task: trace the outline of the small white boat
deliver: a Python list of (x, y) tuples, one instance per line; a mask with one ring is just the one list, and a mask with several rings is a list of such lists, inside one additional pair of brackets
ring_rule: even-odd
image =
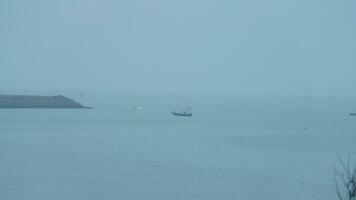
[(143, 107), (134, 107), (133, 110), (143, 110)]

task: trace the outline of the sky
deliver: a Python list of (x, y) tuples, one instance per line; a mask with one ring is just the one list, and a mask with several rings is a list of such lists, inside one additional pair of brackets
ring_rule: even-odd
[(0, 0), (0, 91), (34, 90), (83, 90), (125, 92), (219, 93), (246, 94), (327, 95), (356, 95), (356, 0), (300, 0), (296, 1), (274, 0), (131, 0), (124, 1), (116, 0)]

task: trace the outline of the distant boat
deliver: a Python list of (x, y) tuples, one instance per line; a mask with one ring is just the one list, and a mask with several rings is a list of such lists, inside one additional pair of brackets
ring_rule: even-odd
[(190, 112), (185, 111), (179, 112), (174, 111), (170, 113), (172, 113), (172, 115), (177, 116), (191, 117), (192, 115), (192, 113)]
[(190, 117), (192, 116), (192, 112), (190, 112), (191, 108), (192, 107), (185, 107), (185, 109), (179, 112), (176, 111), (176, 110), (172, 112), (171, 111), (172, 115), (177, 116)]
[(145, 109), (142, 107), (134, 107), (133, 110), (138, 110), (139, 111)]
[(356, 113), (351, 113), (348, 115), (352, 116), (356, 116)]

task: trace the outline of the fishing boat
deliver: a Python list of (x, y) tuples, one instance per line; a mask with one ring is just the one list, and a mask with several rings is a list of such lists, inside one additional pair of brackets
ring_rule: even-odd
[(170, 112), (173, 114), (171, 115), (177, 116), (190, 117), (192, 116), (192, 112), (190, 112), (190, 107), (186, 107), (186, 109), (182, 111), (179, 112), (175, 110), (176, 111)]
[(184, 111), (180, 112), (173, 111), (172, 113), (171, 111), (172, 115), (177, 116), (191, 117), (192, 115), (192, 113)]

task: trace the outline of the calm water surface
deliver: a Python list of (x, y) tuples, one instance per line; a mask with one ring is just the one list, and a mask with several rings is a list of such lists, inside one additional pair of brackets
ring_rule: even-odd
[[(295, 200), (336, 199), (333, 180), (333, 167), (338, 165), (337, 154), (350, 155), (356, 159), (356, 117), (349, 117), (347, 113), (356, 110), (352, 100), (336, 99), (298, 99), (294, 100), (219, 98), (213, 99), (199, 98), (189, 101), (189, 98), (161, 100), (152, 98), (142, 100), (135, 99), (103, 106), (106, 102), (96, 103), (97, 107), (91, 110), (24, 109), (0, 110), (0, 199), (8, 200), (73, 199), (96, 200), (101, 199), (154, 200), (160, 199), (185, 200), (221, 200), (242, 199), (261, 200), (272, 199)], [(169, 112), (182, 102), (191, 104), (194, 109), (192, 118), (172, 117)], [(143, 111), (133, 110), (131, 106), (143, 106)]]

